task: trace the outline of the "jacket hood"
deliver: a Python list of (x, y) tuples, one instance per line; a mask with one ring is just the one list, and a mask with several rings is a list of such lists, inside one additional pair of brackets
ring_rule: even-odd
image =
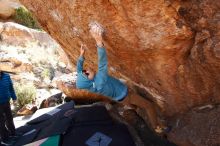
[(77, 74), (76, 85), (77, 88), (80, 89), (84, 89), (88, 90), (92, 92), (95, 92), (95, 88), (92, 86), (94, 86), (93, 83), (94, 85), (94, 80), (90, 80), (81, 72)]

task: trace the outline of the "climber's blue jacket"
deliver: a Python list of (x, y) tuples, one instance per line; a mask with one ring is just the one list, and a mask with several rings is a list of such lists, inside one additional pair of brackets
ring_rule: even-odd
[(0, 80), (0, 104), (6, 103), (7, 102), (12, 98), (14, 100), (18, 99), (17, 98), (15, 94), (12, 82), (10, 77), (9, 74), (2, 72), (0, 72), (1, 75)]
[(126, 85), (125, 85), (119, 80), (115, 78), (108, 75), (108, 65), (107, 60), (106, 49), (103, 47), (97, 47), (98, 53), (98, 71), (95, 76), (93, 80), (89, 80), (86, 75), (83, 74), (83, 69), (84, 57), (80, 56), (77, 62), (77, 74), (76, 87), (79, 89), (85, 89), (90, 91), (91, 92), (98, 93), (112, 98), (117, 101), (122, 100), (127, 94), (128, 90)]

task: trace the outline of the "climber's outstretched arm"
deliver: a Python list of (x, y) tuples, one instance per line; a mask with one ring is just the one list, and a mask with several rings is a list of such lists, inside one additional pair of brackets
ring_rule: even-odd
[(98, 56), (98, 71), (96, 75), (96, 85), (98, 90), (102, 88), (106, 82), (108, 77), (108, 66), (106, 50), (103, 43), (103, 36), (104, 30), (102, 26), (96, 22), (97, 23), (94, 23), (90, 24), (90, 32), (93, 38), (95, 39), (97, 48)]
[(80, 57), (78, 58), (77, 65), (77, 73), (79, 73), (83, 71), (83, 66), (85, 58), (84, 59), (85, 49), (86, 47), (83, 45), (81, 45), (80, 52)]
[(107, 59), (106, 48), (105, 50), (104, 46), (97, 46), (98, 56), (98, 72), (104, 75), (105, 76), (107, 76), (108, 72), (108, 64)]
[(96, 85), (98, 90), (102, 88), (106, 82), (108, 78), (108, 64), (107, 59), (106, 48), (105, 50), (104, 46), (97, 45), (98, 59), (98, 71), (96, 77)]

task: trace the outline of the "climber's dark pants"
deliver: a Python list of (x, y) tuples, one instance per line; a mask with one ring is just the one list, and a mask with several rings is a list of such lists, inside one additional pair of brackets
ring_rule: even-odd
[(11, 136), (15, 135), (15, 128), (13, 120), (12, 112), (11, 111), (10, 104), (8, 101), (7, 103), (1, 104), (0, 105), (0, 132), (1, 140), (3, 141), (7, 141), (10, 135)]

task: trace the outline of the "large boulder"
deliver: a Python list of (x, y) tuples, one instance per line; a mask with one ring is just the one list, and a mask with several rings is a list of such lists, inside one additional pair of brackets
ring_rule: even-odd
[(185, 1), (158, 0), (140, 1), (101, 0), (93, 1), (70, 1), (66, 0), (62, 1), (24, 0), (20, 0), (26, 7), (33, 12), (44, 29), (55, 39), (60, 43), (74, 64), (78, 58), (80, 43), (85, 43), (89, 48), (86, 55), (87, 65), (96, 67), (97, 56), (94, 41), (89, 33), (88, 25), (91, 21), (95, 20), (101, 23), (107, 30), (105, 41), (108, 54), (109, 68), (118, 75), (120, 75), (130, 81), (136, 86), (140, 94), (145, 95), (159, 105), (167, 116), (171, 116), (177, 113), (185, 111), (195, 106), (210, 102), (220, 102), (220, 84), (218, 80), (220, 76), (219, 49), (219, 17), (219, 0)]
[(220, 42), (220, 22), (220, 5), (219, 0), (202, 0), (198, 1), (182, 0), (147, 0), (138, 1), (120, 0), (72, 1), (66, 0), (60, 1), (28, 0), (20, 0), (37, 18), (42, 27), (61, 45), (74, 65), (79, 55), (79, 48), (81, 43), (86, 44), (89, 49), (86, 54), (86, 66), (90, 66), (97, 67), (97, 54), (94, 41), (89, 33), (88, 24), (92, 21), (97, 21), (103, 25), (106, 29), (105, 43), (108, 55), (109, 67), (110, 74), (126, 79), (131, 85), (133, 89), (147, 100), (151, 100), (159, 106), (164, 116), (171, 117), (190, 110), (194, 107), (205, 105), (211, 103), (220, 104)]

